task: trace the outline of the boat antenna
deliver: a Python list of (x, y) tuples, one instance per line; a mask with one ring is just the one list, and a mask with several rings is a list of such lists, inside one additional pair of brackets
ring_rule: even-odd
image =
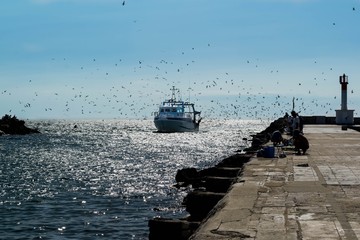
[(189, 94), (189, 102), (191, 102), (190, 95), (191, 97), (191, 90), (194, 90), (190, 87), (188, 88)]
[(176, 92), (177, 88), (176, 90), (175, 86), (172, 86), (172, 89), (169, 89), (172, 91), (172, 95), (171, 100), (176, 101)]
[(192, 90), (189, 86), (188, 90), (189, 94), (189, 99), (188, 97), (189, 100), (187, 101), (191, 102), (190, 95), (191, 97), (191, 90)]
[(191, 97), (190, 89), (191, 91), (190, 79), (188, 79), (188, 84), (189, 88), (188, 86), (189, 96), (188, 101), (191, 102), (190, 95)]

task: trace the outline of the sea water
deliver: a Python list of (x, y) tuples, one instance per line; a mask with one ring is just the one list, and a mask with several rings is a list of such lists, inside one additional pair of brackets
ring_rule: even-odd
[(152, 120), (85, 120), (79, 121), (67, 120), (30, 121), (26, 125), (39, 129), (41, 133), (22, 136), (0, 136), (0, 239), (147, 239), (149, 231), (147, 224), (149, 219), (158, 216), (170, 218), (180, 218), (188, 215), (181, 203), (187, 193), (187, 189), (178, 189), (174, 187), (176, 170), (188, 167), (201, 169), (212, 166), (248, 143), (242, 138), (249, 138), (250, 134), (263, 130), (270, 122), (262, 121), (236, 120), (204, 120), (201, 124), (199, 132), (189, 133), (157, 133)]

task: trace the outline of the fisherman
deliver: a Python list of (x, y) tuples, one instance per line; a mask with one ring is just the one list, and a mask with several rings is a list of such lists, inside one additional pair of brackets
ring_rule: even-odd
[(271, 142), (273, 142), (274, 146), (278, 145), (282, 143), (283, 139), (281, 132), (278, 130), (277, 130), (273, 132), (271, 136)]
[(292, 119), (291, 126), (292, 134), (293, 134), (295, 130), (299, 130), (300, 128), (300, 120), (298, 115), (293, 109), (291, 112)]
[(309, 147), (309, 143), (306, 137), (301, 134), (300, 131), (301, 130), (294, 130), (293, 137), (294, 142), (293, 143), (297, 152), (296, 154), (299, 155), (301, 155), (301, 151), (299, 150), (302, 150), (304, 156)]

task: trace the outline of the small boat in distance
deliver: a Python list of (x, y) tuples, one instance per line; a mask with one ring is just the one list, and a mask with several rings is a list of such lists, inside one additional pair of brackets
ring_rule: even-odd
[(202, 119), (200, 116), (201, 112), (195, 110), (193, 103), (185, 102), (181, 100), (176, 100), (176, 89), (174, 85), (171, 90), (172, 90), (172, 94), (171, 99), (163, 101), (159, 108), (159, 112), (154, 112), (154, 122), (158, 132), (191, 132), (199, 130), (199, 125)]

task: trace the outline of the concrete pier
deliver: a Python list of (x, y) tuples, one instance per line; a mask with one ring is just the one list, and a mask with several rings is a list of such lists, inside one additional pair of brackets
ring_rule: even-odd
[(310, 148), (306, 155), (294, 155), (293, 149), (284, 149), (287, 157), (283, 158), (269, 158), (253, 157), (245, 166), (242, 174), (222, 199), (218, 203), (190, 239), (197, 240), (220, 239), (295, 239), (360, 239), (360, 133), (349, 128), (345, 132), (340, 126), (332, 125), (305, 125), (304, 132), (310, 143)]

